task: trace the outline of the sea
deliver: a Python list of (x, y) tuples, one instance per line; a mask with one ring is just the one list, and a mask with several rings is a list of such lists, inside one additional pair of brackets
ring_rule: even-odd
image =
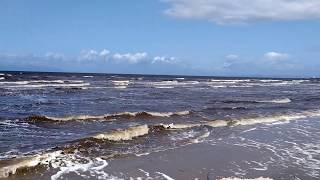
[(241, 148), (246, 151), (258, 151), (261, 156), (254, 158), (236, 158), (225, 166), (222, 171), (212, 168), (208, 174), (213, 180), (223, 176), (244, 178), (265, 176), (276, 179), (320, 179), (320, 78), (287, 78), (219, 77), (177, 76), (74, 73), (12, 72), (0, 72), (0, 178), (17, 179), (54, 179), (127, 179), (176, 179), (174, 174), (163, 172), (154, 175), (147, 173), (140, 177), (134, 177), (124, 171), (106, 171), (113, 161), (131, 157), (150, 156), (155, 153), (187, 148), (195, 144), (217, 146), (222, 144)]

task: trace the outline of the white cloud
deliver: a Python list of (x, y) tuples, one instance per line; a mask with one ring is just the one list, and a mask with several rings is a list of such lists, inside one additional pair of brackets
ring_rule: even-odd
[(100, 52), (99, 52), (95, 50), (83, 50), (81, 51), (79, 56), (78, 59), (81, 60), (86, 60), (90, 61), (97, 60), (107, 60), (109, 57), (110, 51), (105, 49), (104, 49)]
[(80, 55), (79, 59), (82, 60), (95, 60), (99, 57), (99, 53), (97, 51), (93, 50), (82, 50), (80, 54)]
[(45, 57), (48, 59), (65, 60), (64, 59), (66, 58), (64, 54), (56, 53), (55, 53), (50, 52), (46, 53)]
[(105, 57), (109, 55), (110, 53), (110, 51), (105, 49), (103, 50), (98, 54), (102, 57)]
[(290, 55), (286, 53), (272, 52), (268, 52), (264, 54), (264, 57), (269, 60), (282, 60), (290, 58)]
[(265, 21), (269, 20), (274, 21), (283, 21), (306, 20), (320, 19), (320, 0), (162, 0), (172, 5), (164, 11), (167, 15), (179, 18), (194, 19), (203, 19), (212, 21), (218, 24), (246, 23), (256, 21)]
[(138, 63), (143, 61), (146, 60), (147, 56), (148, 56), (146, 52), (139, 53), (139, 52), (137, 53), (132, 53), (134, 54), (128, 53), (124, 54), (116, 53), (113, 55), (113, 59), (115, 60), (122, 61), (126, 61), (130, 63)]
[(226, 55), (225, 58), (229, 60), (235, 60), (239, 59), (239, 56), (234, 54), (228, 54), (230, 55)]
[(153, 64), (158, 63), (173, 64), (178, 63), (178, 62), (177, 58), (173, 57), (161, 56), (157, 56), (153, 58), (152, 63)]

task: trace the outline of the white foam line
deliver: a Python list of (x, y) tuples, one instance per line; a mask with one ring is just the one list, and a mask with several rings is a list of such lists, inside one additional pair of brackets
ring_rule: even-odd
[(258, 101), (256, 102), (269, 103), (273, 103), (284, 104), (292, 102), (291, 101), (291, 99), (287, 98), (283, 98), (285, 99), (276, 99), (272, 100)]
[(150, 115), (156, 117), (169, 117), (174, 115), (178, 115), (181, 116), (190, 114), (190, 111), (169, 112), (147, 112), (141, 111), (143, 112), (123, 112), (111, 114), (99, 115), (79, 115), (64, 117), (53, 117), (47, 116), (47, 118), (57, 121), (62, 121), (79, 120), (98, 119), (103, 119), (109, 117), (114, 117), (116, 118), (118, 116), (131, 116), (133, 117), (138, 115), (142, 113), (147, 113), (145, 114)]
[(270, 178), (268, 178), (260, 177), (251, 179), (245, 178), (240, 178), (232, 177), (228, 177), (226, 178), (222, 178), (219, 180), (274, 180)]
[(165, 174), (160, 172), (155, 172), (158, 174), (162, 175), (165, 179), (170, 180), (175, 180), (169, 176)]
[(137, 169), (140, 171), (144, 173), (146, 175), (144, 176), (150, 177), (150, 173), (142, 169)]

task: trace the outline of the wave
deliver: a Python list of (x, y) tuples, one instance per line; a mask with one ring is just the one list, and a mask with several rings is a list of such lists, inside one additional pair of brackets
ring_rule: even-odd
[(130, 81), (128, 80), (113, 80), (112, 83), (117, 86), (126, 86), (130, 84)]
[(7, 81), (2, 81), (4, 82), (0, 82), (0, 84), (11, 85), (11, 84), (16, 85), (24, 85), (29, 83), (29, 81), (17, 81), (13, 82)]
[(20, 172), (22, 172), (28, 168), (37, 166), (41, 164), (45, 164), (50, 161), (57, 158), (58, 156), (62, 154), (62, 151), (54, 151), (56, 152), (41, 154), (43, 155), (39, 155), (28, 157), (18, 159), (8, 160), (8, 161), (4, 166), (0, 167), (0, 178), (5, 178), (11, 176), (9, 175), (17, 174)]
[(274, 103), (283, 104), (292, 102), (291, 99), (287, 98), (282, 98), (284, 99), (280, 99), (266, 100), (226, 100), (221, 102), (229, 104), (238, 103)]
[[(225, 178), (221, 178), (220, 180), (244, 180), (243, 178), (229, 177)], [(248, 179), (250, 178), (245, 178), (245, 180), (272, 180), (274, 180), (270, 178), (258, 177), (259, 178)]]
[(221, 79), (212, 79), (209, 81), (216, 83), (229, 84), (233, 84), (243, 82), (249, 82), (252, 80), (248, 79), (238, 80), (240, 79), (236, 80), (237, 79), (233, 80)]
[(277, 99), (266, 101), (258, 101), (256, 102), (267, 103), (276, 103), (281, 104), (290, 103), (291, 101), (291, 99), (287, 98), (283, 98), (285, 99)]
[(93, 159), (87, 157), (83, 157), (73, 153), (69, 154), (60, 150), (58, 151), (54, 151), (49, 153), (41, 154), (33, 156), (16, 159), (7, 160), (6, 165), (0, 167), (0, 178), (6, 178), (12, 175), (17, 175), (24, 174), (27, 172), (33, 173), (38, 167), (43, 167), (57, 169), (58, 171), (50, 177), (52, 180), (56, 180), (61, 178), (65, 174), (73, 172), (77, 174), (81, 172), (87, 172), (91, 175), (96, 177), (98, 179), (103, 179), (108, 178), (113, 179), (114, 177), (104, 172), (103, 169), (108, 165), (107, 161), (103, 159), (98, 157)]
[(0, 77), (0, 80), (4, 80), (6, 78), (4, 77)]
[(268, 83), (269, 82), (282, 82), (283, 80), (267, 79), (262, 79), (260, 80), (257, 81)]
[(151, 85), (156, 88), (159, 87), (163, 87), (170, 86), (168, 87), (177, 86), (193, 85), (195, 85), (201, 83), (198, 81), (185, 81), (169, 80), (165, 80), (167, 81), (154, 82), (148, 83)]
[[(65, 88), (69, 88), (67, 87), (76, 88), (81, 87), (90, 86), (90, 83), (86, 83), (72, 84), (27, 84), (29, 83), (23, 84), (23, 82), (19, 82), (21, 83), (17, 86), (7, 86), (10, 88), (41, 88), (48, 87)], [(10, 83), (13, 84), (18, 84), (18, 82), (14, 83)], [(1, 85), (1, 81), (0, 83)]]
[[(97, 134), (89, 137), (91, 139), (96, 139), (98, 143), (105, 140), (110, 141), (129, 141), (154, 132), (175, 130), (210, 126), (214, 128), (225, 127), (244, 126), (265, 123), (271, 123), (275, 122), (296, 120), (304, 118), (320, 116), (320, 110), (310, 110), (297, 113), (275, 115), (266, 117), (260, 117), (225, 120), (218, 120), (206, 121), (198, 123), (159, 124), (149, 125), (145, 124), (143, 125), (132, 126), (125, 129), (120, 129)], [(30, 168), (43, 165), (48, 165), (48, 167), (56, 168), (60, 168), (59, 172), (53, 176), (57, 178), (64, 174), (71, 172), (74, 172), (100, 169), (106, 166), (107, 164), (104, 160), (100, 159), (97, 160), (87, 159), (84, 164), (79, 163), (78, 158), (74, 158), (74, 154), (77, 150), (71, 151), (73, 150), (65, 149), (33, 156), (2, 161), (0, 164), (0, 178), (8, 177), (13, 174), (25, 173)], [(191, 139), (191, 143), (198, 143), (209, 136), (211, 132), (206, 132), (198, 137), (197, 139)], [(88, 138), (84, 139), (88, 141)], [(74, 161), (70, 161), (72, 158)], [(76, 160), (78, 163), (74, 163)]]
[(60, 84), (71, 83), (84, 83), (84, 81), (80, 80), (32, 80), (28, 81), (13, 81), (1, 82), (1, 84), (18, 84), (23, 85), (27, 84), (40, 83), (56, 83)]
[(91, 136), (96, 139), (100, 139), (112, 141), (133, 140), (132, 139), (135, 137), (137, 137), (145, 135), (149, 133), (149, 129), (148, 125), (139, 125), (141, 126), (136, 126), (130, 127), (126, 129), (113, 131), (105, 133), (94, 135), (96, 136)]
[(127, 119), (134, 118), (143, 118), (162, 117), (183, 116), (191, 114), (191, 112), (189, 111), (169, 112), (149, 112), (144, 111), (140, 112), (123, 112), (111, 114), (99, 115), (80, 115), (63, 117), (59, 117), (41, 116), (36, 115), (27, 117), (25, 121), (34, 123), (38, 122), (60, 122), (88, 120), (109, 120), (119, 118)]
[(307, 111), (303, 112), (284, 115), (277, 115), (265, 117), (245, 118), (241, 119), (221, 120), (217, 120), (207, 121), (199, 123), (182, 123), (176, 124), (172, 123), (170, 124), (166, 124), (160, 123), (162, 124), (148, 125), (143, 125), (133, 126), (126, 129), (121, 129), (104, 133), (102, 133), (92, 136), (92, 138), (113, 141), (120, 141), (131, 140), (136, 137), (146, 135), (150, 132), (156, 131), (173, 130), (185, 129), (205, 126), (209, 126), (214, 128), (223, 127), (227, 127), (242, 126), (269, 123), (284, 121), (288, 121), (300, 119), (310, 117), (320, 116), (320, 110), (314, 111)]

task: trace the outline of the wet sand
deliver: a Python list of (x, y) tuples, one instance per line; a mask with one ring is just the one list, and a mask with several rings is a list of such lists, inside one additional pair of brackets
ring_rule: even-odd
[[(113, 160), (106, 169), (109, 172), (122, 172), (121, 174), (117, 173), (112, 174), (116, 176), (122, 175), (129, 179), (131, 177), (135, 179), (140, 177), (143, 179), (149, 177), (163, 179), (169, 179), (170, 176), (173, 179), (220, 179), (226, 177), (240, 177), (236, 174), (231, 175), (229, 166), (235, 162), (248, 161), (257, 161), (262, 155), (262, 153), (250, 151), (247, 149), (236, 146), (212, 145), (205, 143), (200, 143), (162, 152), (158, 152), (143, 156), (122, 158)], [(249, 178), (257, 178), (262, 176), (266, 177), (281, 178), (278, 174), (283, 174), (288, 172), (280, 172), (276, 169), (266, 172), (268, 173), (255, 171), (241, 177)], [(167, 178), (163, 175), (164, 174), (169, 177)]]

